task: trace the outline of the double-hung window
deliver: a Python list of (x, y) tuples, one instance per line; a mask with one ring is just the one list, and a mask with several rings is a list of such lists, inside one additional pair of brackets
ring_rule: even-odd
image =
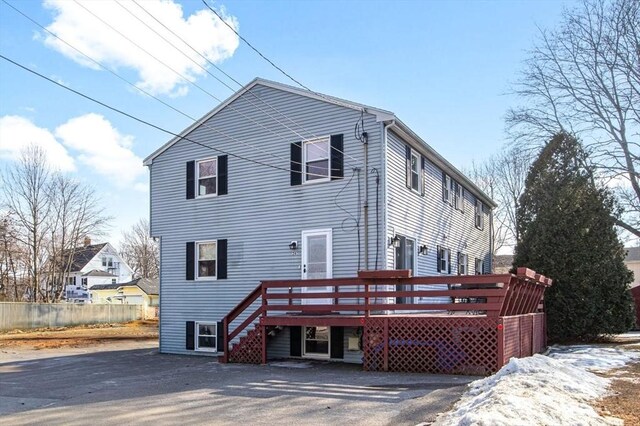
[(195, 349), (202, 351), (210, 351), (217, 352), (216, 342), (217, 343), (217, 324), (195, 323), (195, 330), (197, 334), (195, 339), (196, 345)]
[(475, 273), (476, 275), (480, 275), (484, 273), (484, 262), (482, 259), (476, 258), (475, 261)]
[(411, 179), (410, 183), (411, 189), (415, 191), (420, 192), (420, 173), (421, 165), (420, 156), (416, 152), (412, 150), (411, 153), (410, 165)]
[(317, 182), (330, 180), (330, 170), (331, 165), (330, 158), (330, 139), (326, 137), (323, 138), (305, 141), (303, 143), (303, 156), (304, 182)]
[(461, 275), (468, 275), (468, 256), (469, 255), (458, 252), (458, 274)]
[(445, 174), (443, 174), (443, 201), (446, 203), (452, 204), (452, 180), (450, 176)]
[(196, 267), (197, 279), (216, 279), (217, 247), (217, 242), (212, 241), (210, 242), (198, 242), (196, 245), (197, 265)]
[(483, 202), (478, 199), (476, 199), (475, 212), (475, 227), (483, 231), (484, 225)]
[(450, 249), (439, 246), (437, 248), (437, 268), (438, 272), (443, 273), (450, 273), (451, 271), (450, 266), (451, 268), (451, 254)]
[(460, 212), (464, 212), (464, 194), (462, 185), (456, 182), (454, 182), (454, 205), (456, 209), (462, 211)]
[(200, 197), (216, 195), (217, 193), (217, 158), (213, 158), (211, 159), (201, 160), (197, 162), (196, 168), (197, 196)]

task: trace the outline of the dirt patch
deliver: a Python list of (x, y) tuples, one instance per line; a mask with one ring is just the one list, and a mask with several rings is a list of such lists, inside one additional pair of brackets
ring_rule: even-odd
[(65, 347), (82, 347), (104, 343), (127, 340), (158, 340), (158, 322), (151, 320), (138, 320), (123, 324), (102, 324), (71, 327), (64, 327), (52, 329), (39, 329), (24, 331), (16, 330), (6, 333), (0, 334), (0, 349), (51, 349)]
[(609, 396), (597, 401), (594, 405), (601, 414), (607, 416), (613, 416), (624, 420), (625, 426), (640, 426), (640, 362), (629, 364), (623, 368), (610, 371), (599, 375), (612, 379)]

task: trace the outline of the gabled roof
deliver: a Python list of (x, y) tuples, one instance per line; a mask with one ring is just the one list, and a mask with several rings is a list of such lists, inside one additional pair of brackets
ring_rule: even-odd
[(259, 78), (255, 79), (228, 98), (200, 119), (144, 159), (143, 165), (150, 166), (154, 159), (215, 115), (235, 100), (257, 85), (260, 85), (322, 101), (374, 115), (378, 122), (384, 122), (400, 135), (413, 141), (416, 145), (424, 150), (428, 158), (444, 171), (451, 175), (453, 179), (463, 184), (486, 204), (494, 208), (498, 205), (468, 178), (437, 152), (398, 118), (393, 112), (343, 99), (302, 89), (285, 84)]
[(90, 291), (97, 290), (104, 290), (117, 289), (123, 287), (132, 287), (134, 286), (139, 288), (148, 295), (159, 295), (159, 279), (138, 278), (126, 283), (105, 284), (101, 285), (95, 285), (90, 288)]
[(62, 255), (62, 264), (64, 265), (68, 264), (69, 258), (72, 256), (70, 272), (76, 272), (82, 270), (108, 243), (104, 243), (100, 244), (90, 245), (77, 248), (73, 250), (66, 250)]
[(117, 276), (108, 272), (94, 269), (82, 275), (83, 276), (87, 276), (106, 277), (117, 277)]

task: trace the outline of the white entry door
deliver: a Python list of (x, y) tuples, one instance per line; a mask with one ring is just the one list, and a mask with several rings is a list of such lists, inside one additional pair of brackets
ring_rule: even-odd
[[(321, 230), (310, 230), (302, 232), (302, 279), (319, 279), (332, 278), (332, 229), (323, 229)], [(313, 292), (328, 292), (333, 291), (333, 287), (330, 286), (326, 287), (304, 287), (302, 291), (306, 293)], [(303, 299), (303, 304), (331, 304), (332, 300), (329, 298), (325, 299)]]

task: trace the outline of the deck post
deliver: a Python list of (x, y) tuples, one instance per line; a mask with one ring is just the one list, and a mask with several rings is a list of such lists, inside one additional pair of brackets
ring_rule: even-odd
[(384, 342), (383, 349), (383, 371), (388, 372), (389, 356), (389, 318), (385, 316), (384, 320), (383, 335)]
[(261, 356), (261, 364), (266, 366), (267, 362), (267, 333), (266, 326), (262, 325), (261, 326), (261, 341), (262, 345)]
[(504, 329), (503, 318), (499, 316), (497, 323), (497, 366), (496, 371), (500, 370), (504, 364), (504, 348), (505, 344), (504, 337)]
[(228, 336), (229, 332), (229, 328), (228, 319), (226, 315), (223, 319), (223, 358), (222, 356), (223, 363), (228, 363), (229, 359), (229, 340)]

